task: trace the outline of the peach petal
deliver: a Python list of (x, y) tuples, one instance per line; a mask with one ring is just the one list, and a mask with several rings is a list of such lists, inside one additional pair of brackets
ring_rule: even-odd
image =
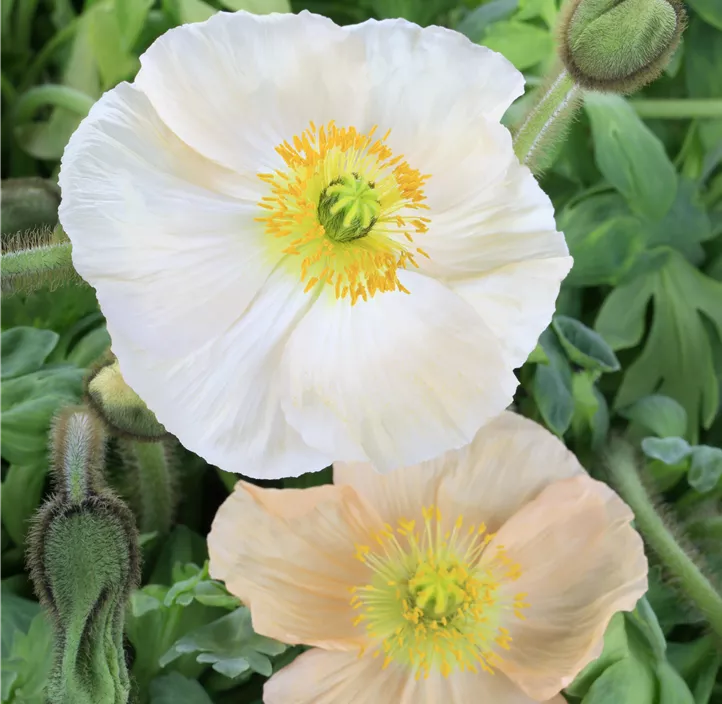
[(435, 503), (454, 521), (460, 513), (475, 522), (484, 521), (490, 530), (495, 530), (505, 521), (552, 482), (579, 474), (584, 471), (575, 457), (561, 441), (540, 425), (512, 412), (504, 412), (478, 432), (471, 444), (459, 450), (449, 452), (437, 459), (401, 469), (386, 475), (378, 474), (369, 463), (334, 463), (334, 482), (338, 485), (350, 485), (375, 508), (383, 520), (393, 524), (401, 517), (413, 518), (419, 515), (422, 506)]
[(224, 581), (229, 591), (239, 597), (251, 610), (254, 628), (258, 633), (292, 644), (318, 645), (330, 649), (357, 649), (366, 642), (364, 629), (353, 625), (355, 615), (350, 605), (350, 586), (368, 581), (368, 568), (354, 557), (356, 544), (367, 542), (370, 529), (378, 525), (378, 519), (349, 487), (325, 486), (302, 490), (263, 489), (240, 481), (217, 513), (208, 539), (211, 576)]
[[(502, 674), (489, 675), (482, 673), (454, 672), (447, 678), (436, 671), (427, 679), (415, 679), (413, 672), (393, 663), (383, 670), (383, 658), (361, 657), (345, 652), (331, 652), (315, 649), (303, 654), (269, 680), (264, 687), (264, 704), (470, 704), (474, 702), (487, 702), (491, 704), (536, 704), (536, 700), (532, 700)], [(563, 698), (555, 698), (546, 704), (565, 704)]]
[(647, 588), (647, 563), (641, 538), (631, 526), (632, 512), (608, 486), (585, 475), (581, 475), (553, 483), (505, 523), (489, 545), (486, 554), (491, 555), (502, 545), (508, 557), (521, 568), (521, 578), (504, 583), (503, 590), (511, 598), (522, 593), (529, 607), (522, 610), (523, 620), (510, 615), (504, 626), (509, 629), (512, 640), (510, 650), (503, 653), (499, 668), (530, 696), (539, 700), (551, 697), (571, 682), (580, 670), (599, 655), (603, 636), (610, 619), (616, 612), (632, 610)]

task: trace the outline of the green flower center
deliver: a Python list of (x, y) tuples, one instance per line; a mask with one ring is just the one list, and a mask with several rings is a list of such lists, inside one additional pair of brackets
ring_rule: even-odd
[(349, 242), (368, 235), (381, 213), (381, 205), (373, 184), (354, 172), (340, 177), (331, 182), (321, 193), (318, 206), (318, 218), (325, 231), (326, 236), (336, 242)]

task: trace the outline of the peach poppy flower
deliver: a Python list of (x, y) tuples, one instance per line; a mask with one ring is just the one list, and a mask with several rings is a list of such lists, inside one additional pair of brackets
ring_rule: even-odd
[(265, 704), (451, 704), (483, 701), (497, 704), (564, 703), (559, 693), (601, 650), (605, 628), (616, 611), (631, 610), (647, 588), (647, 565), (640, 536), (630, 525), (632, 512), (607, 485), (590, 478), (563, 444), (538, 424), (506, 412), (481, 430), (469, 446), (428, 462), (381, 476), (364, 463), (334, 465), (334, 485), (301, 490), (271, 490), (241, 482), (218, 512), (209, 537), (210, 571), (249, 606), (256, 631), (288, 643), (315, 646), (269, 680), (264, 693)]

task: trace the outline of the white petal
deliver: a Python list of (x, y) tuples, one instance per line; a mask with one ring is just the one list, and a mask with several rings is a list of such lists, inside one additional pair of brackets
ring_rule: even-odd
[(387, 292), (354, 306), (322, 295), (291, 336), (284, 353), (282, 372), (284, 382), (282, 402), (287, 419), (312, 446), (317, 447), (339, 460), (370, 460), (381, 472), (435, 457), (445, 450), (469, 443), (480, 426), (501, 412), (510, 402), (517, 382), (494, 337), (470, 306), (439, 282), (416, 273), (402, 272), (399, 278), (411, 293)]
[(108, 324), (113, 342), (112, 347), (119, 360), (121, 371), (128, 384), (141, 396), (168, 431), (179, 437), (185, 447), (225, 470), (265, 479), (292, 476), (321, 469), (333, 459), (309, 447), (286, 421), (280, 407), (278, 369), (284, 342), (313, 300), (280, 268), (274, 272), (246, 314), (225, 333), (187, 356), (170, 358), (136, 346), (121, 334), (117, 334), (110, 319)]
[(70, 140), (62, 161), (60, 219), (73, 244), (73, 261), (79, 273), (96, 288), (101, 307), (115, 330), (138, 346), (152, 348), (158, 353), (171, 349), (176, 355), (193, 349), (224, 330), (242, 314), (276, 263), (255, 218), (260, 190), (254, 191), (234, 174), (200, 156), (175, 137), (159, 119), (144, 94), (126, 83), (102, 96)]
[(170, 30), (154, 43), (141, 58), (142, 67), (136, 80), (165, 122), (186, 142), (210, 158), (244, 173), (273, 170), (283, 163), (273, 149), (283, 141), (301, 133), (313, 119), (319, 125), (335, 118), (339, 125), (353, 124), (352, 116), (359, 116), (362, 93), (357, 92), (354, 72), (363, 69), (362, 57), (357, 55), (362, 46), (348, 42), (349, 34), (327, 18), (308, 13), (257, 15), (240, 12), (217, 14), (204, 23), (186, 25)]

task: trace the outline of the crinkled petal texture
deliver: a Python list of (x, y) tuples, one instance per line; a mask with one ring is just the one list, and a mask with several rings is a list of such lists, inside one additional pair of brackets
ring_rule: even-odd
[[(640, 536), (631, 528), (632, 512), (607, 486), (590, 478), (563, 444), (542, 427), (515, 414), (505, 413), (479, 431), (471, 446), (433, 461), (380, 476), (367, 465), (343, 464), (334, 466), (335, 485), (300, 491), (263, 490), (240, 482), (215, 519), (209, 538), (211, 573), (250, 606), (255, 628), (264, 635), (318, 646), (273, 677), (265, 687), (267, 704), (306, 704), (345, 701), (363, 704), (488, 701), (497, 704), (523, 704), (548, 701), (563, 704), (557, 694), (600, 652), (604, 631), (614, 612), (632, 609), (647, 588), (647, 565)], [(509, 646), (494, 662), (496, 674), (453, 671), (445, 678), (436, 669), (418, 680), (409, 665), (371, 656), (378, 643), (353, 621), (358, 612), (349, 603), (349, 587), (366, 584), (370, 576), (363, 561), (356, 559), (358, 546), (372, 541), (380, 526), (392, 525), (400, 518), (421, 523), (422, 507), (437, 506), (452, 526), (459, 515), (476, 525), (485, 521), (496, 533), (481, 557), (481, 568), (502, 544), (509, 562), (518, 566), (519, 577), (500, 580), (498, 603), (527, 602), (521, 620), (506, 608), (500, 623), (510, 634)]]
[[(530, 698), (502, 674), (459, 672), (445, 678), (438, 671), (426, 678), (414, 679), (402, 668), (393, 665), (382, 670), (383, 658), (360, 657), (355, 654), (343, 652), (326, 652), (316, 649), (305, 653), (269, 680), (264, 688), (264, 704), (337, 704), (341, 703), (366, 704), (469, 704), (538, 704), (539, 700)], [(548, 704), (565, 704), (564, 697), (558, 696), (548, 700)]]
[[(527, 169), (519, 165), (500, 117), (522, 90), (522, 77), (503, 57), (449, 30), (392, 20), (341, 28), (325, 18), (307, 13), (260, 16), (239, 12), (170, 30), (145, 53), (135, 84), (122, 84), (102, 97), (70, 141), (62, 162), (60, 219), (71, 240), (76, 268), (96, 289), (125, 379), (185, 446), (222, 468), (260, 478), (297, 475), (337, 460), (370, 462), (382, 471), (421, 462), (470, 442), (479, 427), (507, 407), (517, 382), (511, 370), (523, 362), (550, 320), (560, 283), (571, 264), (562, 235), (555, 231), (552, 206)], [(355, 304), (304, 282), (299, 257), (281, 247), (258, 218), (267, 213), (270, 184), (258, 176), (287, 168), (279, 147), (310, 126), (331, 123), (366, 133), (376, 124), (391, 150), (423, 175), (429, 229), (416, 236), (418, 268), (400, 269), (398, 280), (410, 293), (382, 291)], [(400, 248), (403, 237), (392, 228), (387, 234)]]

